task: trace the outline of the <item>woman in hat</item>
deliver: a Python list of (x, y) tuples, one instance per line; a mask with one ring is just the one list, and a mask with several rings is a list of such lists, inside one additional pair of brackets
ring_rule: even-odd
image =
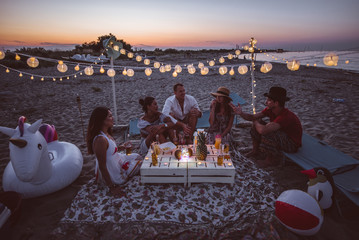
[(216, 98), (211, 102), (210, 111), (210, 115), (209, 119), (210, 127), (208, 130), (209, 136), (209, 144), (213, 144), (216, 135), (220, 135), (221, 138), (225, 138), (230, 131), (232, 127), (234, 118), (234, 114), (232, 109), (229, 103), (233, 100), (229, 97), (230, 91), (225, 87), (219, 87), (216, 93), (211, 93), (211, 95)]

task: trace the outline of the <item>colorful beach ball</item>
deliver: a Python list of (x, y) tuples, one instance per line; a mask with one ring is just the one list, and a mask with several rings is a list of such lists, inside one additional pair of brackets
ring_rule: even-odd
[(316, 234), (320, 229), (323, 222), (323, 213), (317, 201), (311, 196), (307, 193), (300, 190), (287, 190), (282, 193), (277, 199), (275, 203), (275, 213), (280, 222), (286, 227), (293, 232), (301, 235), (310, 236)]

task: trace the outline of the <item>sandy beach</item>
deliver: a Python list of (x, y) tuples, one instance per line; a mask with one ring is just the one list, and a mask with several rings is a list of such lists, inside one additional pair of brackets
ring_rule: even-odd
[[(77, 231), (58, 233), (59, 223), (79, 190), (94, 177), (95, 157), (87, 154), (76, 96), (80, 96), (85, 130), (92, 110), (97, 106), (107, 106), (113, 109), (111, 79), (105, 74), (96, 73), (92, 76), (79, 75), (74, 79), (53, 82), (50, 78), (41, 83), (39, 78), (32, 80), (28, 76), (20, 78), (15, 72), (6, 73), (0, 70), (0, 126), (16, 128), (18, 117), (25, 116), (31, 124), (41, 118), (43, 122), (55, 125), (60, 141), (70, 142), (78, 146), (84, 156), (84, 164), (81, 175), (74, 183), (62, 190), (46, 196), (24, 200), (21, 215), (16, 225), (5, 231), (10, 239), (122, 239), (115, 235), (111, 235), (111, 228), (94, 228), (86, 235)], [(359, 130), (359, 94), (359, 74), (344, 70), (301, 66), (299, 71), (293, 72), (287, 69), (285, 65), (273, 63), (273, 70), (266, 74), (261, 73), (258, 66), (255, 73), (256, 82), (257, 110), (263, 110), (265, 98), (263, 94), (272, 86), (281, 86), (287, 89), (290, 100), (286, 106), (300, 117), (304, 131), (355, 158), (359, 160), (359, 149), (357, 145)], [(210, 92), (216, 91), (218, 87), (225, 86), (245, 99), (247, 103), (251, 102), (251, 83), (250, 74), (240, 75), (236, 72), (234, 76), (227, 75), (221, 76), (218, 71), (210, 70), (208, 75), (202, 77), (198, 71), (192, 76), (185, 70), (176, 78), (172, 77), (172, 72), (162, 73), (155, 69), (149, 78), (141, 71), (136, 71), (132, 78), (118, 74), (115, 77), (119, 124), (124, 125), (132, 118), (140, 117), (143, 113), (137, 100), (147, 96), (155, 96), (161, 110), (165, 99), (173, 94), (172, 87), (177, 82), (184, 84), (187, 94), (194, 96), (197, 100), (201, 110), (208, 110), (212, 99)], [(301, 237), (290, 232), (274, 219), (265, 226), (256, 227), (266, 232), (271, 223), (282, 239), (359, 239), (359, 208), (342, 195), (338, 195), (344, 216), (340, 217), (336, 212), (326, 213), (322, 229), (314, 236), (309, 238)], [(271, 168), (263, 170), (272, 178), (268, 178), (275, 186), (275, 196), (288, 189), (306, 189), (307, 178), (300, 173), (301, 168), (289, 162), (286, 166)], [(155, 60), (172, 64), (196, 63), (217, 57), (212, 55), (194, 54), (189, 56), (181, 54), (166, 55), (155, 58)], [(0, 133), (0, 182), (1, 186), (3, 172), (9, 161), (9, 137)], [(231, 225), (223, 231), (229, 233), (224, 237), (219, 235), (202, 237), (204, 239), (213, 238), (242, 239), (243, 235), (253, 235), (253, 228), (247, 227), (238, 231)], [(239, 140), (237, 147), (243, 149), (251, 146), (249, 128), (238, 127), (235, 131)], [(54, 67), (30, 70), (39, 75), (61, 75)], [(189, 229), (188, 233), (174, 236), (157, 234), (155, 238), (180, 239), (188, 238), (196, 239)], [(135, 61), (117, 60), (114, 65), (136, 65)], [(124, 131), (115, 131), (115, 137), (119, 143), (123, 141)], [(232, 60), (229, 64), (250, 64), (244, 60)], [(333, 98), (345, 99), (343, 103), (333, 102)], [(249, 113), (250, 103), (242, 107)], [(142, 239), (147, 237), (144, 229)], [(270, 214), (274, 217), (274, 211), (270, 209)]]

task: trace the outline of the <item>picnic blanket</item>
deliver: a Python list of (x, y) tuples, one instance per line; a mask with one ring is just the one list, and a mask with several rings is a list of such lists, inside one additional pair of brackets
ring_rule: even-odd
[(232, 157), (236, 170), (235, 183), (233, 187), (227, 184), (194, 184), (190, 187), (185, 187), (181, 184), (140, 184), (140, 176), (136, 176), (123, 186), (123, 192), (116, 198), (110, 195), (106, 187), (99, 187), (93, 179), (81, 188), (71, 205), (66, 211), (54, 233), (58, 238), (74, 235), (92, 238), (101, 232), (100, 236), (104, 237), (108, 234), (121, 236), (122, 239), (152, 239), (160, 236), (170, 238), (179, 238), (184, 235), (190, 238), (214, 238), (218, 239), (233, 236), (233, 231), (237, 232), (250, 228), (257, 222), (269, 222), (274, 216), (274, 202), (279, 194), (278, 185), (272, 180), (268, 172), (256, 168), (250, 160), (240, 157), (236, 159)]

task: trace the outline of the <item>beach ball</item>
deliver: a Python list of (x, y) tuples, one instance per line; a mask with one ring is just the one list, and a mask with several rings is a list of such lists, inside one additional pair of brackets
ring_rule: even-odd
[(337, 65), (339, 58), (336, 54), (331, 52), (331, 53), (326, 54), (323, 59), (323, 63), (327, 66), (337, 66)]
[(233, 66), (229, 72), (230, 75), (234, 75), (235, 73), (233, 68)]
[(204, 67), (202, 68), (201, 69), (201, 74), (203, 75), (207, 75), (209, 71), (208, 67)]
[(190, 74), (194, 74), (196, 70), (194, 66), (193, 68), (193, 65), (190, 65), (188, 69), (188, 71)]
[(128, 58), (133, 58), (134, 54), (131, 52), (130, 52), (127, 54)]
[(224, 63), (225, 59), (222, 57), (220, 57), (219, 61), (220, 63)]
[(5, 58), (5, 54), (4, 51), (0, 50), (0, 60), (4, 59)]
[(132, 69), (128, 69), (127, 72), (127, 76), (131, 77), (134, 76), (134, 70)]
[(160, 63), (159, 62), (155, 62), (154, 65), (155, 68), (160, 68)]
[(146, 76), (150, 76), (152, 73), (152, 69), (150, 68), (146, 68), (145, 71)]
[(166, 72), (171, 71), (171, 66), (172, 65), (169, 64), (165, 65), (165, 70), (168, 71)]
[(233, 55), (232, 54), (228, 54), (227, 58), (230, 60), (233, 59)]
[(114, 77), (116, 73), (114, 69), (112, 68), (111, 68), (107, 70), (107, 75), (110, 77)]
[(34, 57), (31, 57), (27, 59), (27, 63), (30, 67), (35, 68), (39, 65), (39, 61)]
[(202, 69), (204, 66), (205, 65), (201, 62), (199, 62), (198, 67), (200, 69)]
[(76, 65), (74, 68), (75, 71), (79, 71), (80, 69), (79, 65)]
[(238, 48), (236, 51), (235, 49), (235, 54), (238, 55), (240, 55), (241, 52)]
[(222, 75), (226, 74), (228, 70), (226, 66), (221, 66), (219, 69), (219, 73)]
[(159, 69), (160, 72), (162, 73), (166, 72), (166, 70), (164, 66), (161, 66)]
[(176, 71), (175, 70), (172, 74), (173, 77), (177, 77), (178, 75)]
[(182, 71), (182, 67), (180, 65), (176, 65), (175, 67), (175, 71), (178, 73), (181, 73)]
[(65, 64), (60, 64), (60, 62), (57, 66), (58, 71), (63, 73), (67, 71), (68, 69), (67, 65)]
[(209, 63), (209, 66), (214, 66), (215, 65), (215, 61), (211, 60)]
[(136, 60), (137, 62), (141, 62), (142, 60), (142, 58), (139, 54), (137, 57), (136, 55)]
[(126, 50), (124, 49), (120, 49), (120, 53), (124, 55), (126, 54)]
[(282, 193), (277, 199), (275, 203), (275, 212), (276, 216), (281, 223), (286, 227), (293, 232), (301, 235), (310, 236), (316, 234), (320, 229), (323, 222), (323, 213), (321, 208), (316, 200), (311, 196), (307, 193), (300, 190), (287, 190)]
[(294, 71), (298, 70), (300, 66), (300, 62), (294, 59), (290, 61), (288, 61), (287, 66), (288, 69), (292, 71)]
[(149, 65), (150, 64), (150, 60), (149, 59), (145, 59), (144, 62), (145, 65)]
[(94, 71), (92, 67), (93, 66), (89, 66), (84, 69), (85, 74), (89, 76), (93, 75)]

